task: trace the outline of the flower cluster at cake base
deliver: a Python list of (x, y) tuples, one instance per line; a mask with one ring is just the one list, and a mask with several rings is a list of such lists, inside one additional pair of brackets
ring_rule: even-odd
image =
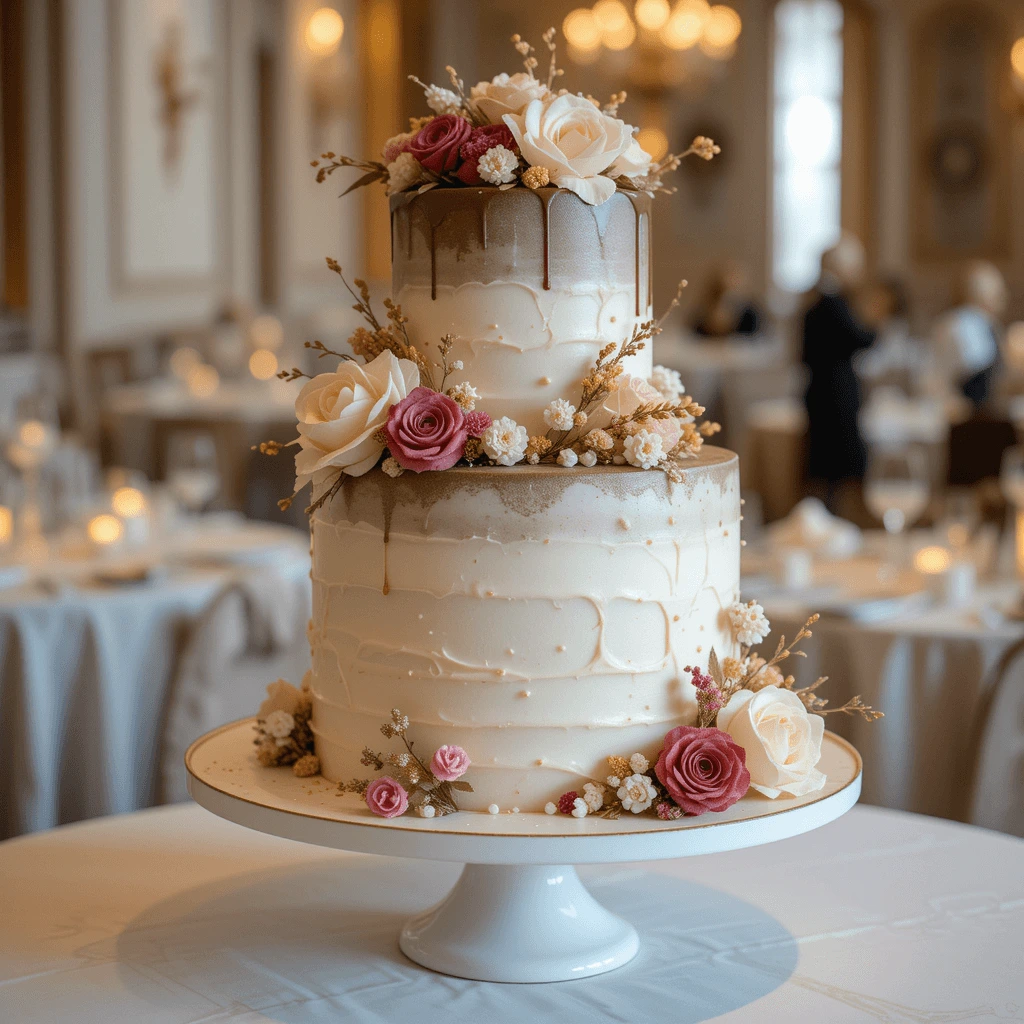
[(311, 162), (321, 183), (343, 167), (364, 172), (345, 192), (378, 182), (384, 184), (388, 194), (470, 186), (500, 189), (556, 187), (572, 191), (589, 205), (602, 205), (618, 190), (652, 192), (668, 190), (661, 179), (690, 155), (710, 161), (720, 150), (711, 139), (699, 135), (684, 153), (669, 154), (655, 163), (635, 138), (636, 129), (616, 116), (627, 95), (617, 91), (605, 104), (591, 96), (554, 88), (564, 72), (558, 66), (554, 27), (542, 36), (549, 56), (546, 79), (539, 79), (535, 73), (539, 65), (533, 46), (515, 34), (511, 42), (523, 60), (524, 71), (500, 74), (467, 89), (453, 67), (447, 66), (451, 88), (424, 83), (410, 76), (422, 89), (430, 115), (410, 118), (409, 130), (387, 139), (379, 160), (359, 160), (327, 151)]
[(399, 738), (404, 746), (403, 751), (379, 753), (366, 746), (362, 751), (361, 762), (364, 766), (385, 773), (374, 779), (353, 779), (338, 784), (339, 793), (353, 793), (363, 798), (371, 811), (380, 817), (389, 818), (399, 816), (410, 810), (427, 819), (458, 811), (456, 792), (473, 792), (473, 788), (463, 777), (471, 763), (465, 751), (457, 745), (441, 745), (426, 763), (415, 753), (413, 741), (408, 738), (409, 718), (398, 709), (393, 709), (390, 721), (381, 725), (381, 732), (388, 739)]
[(282, 678), (267, 687), (267, 697), (261, 704), (254, 727), (256, 735), (254, 741), (257, 759), (261, 765), (268, 767), (291, 766), (294, 774), (300, 777), (309, 777), (319, 774), (320, 764), (314, 750), (314, 738), (310, 725), (312, 706), (309, 690), (297, 688)]
[(623, 813), (651, 813), (664, 820), (727, 810), (751, 790), (771, 799), (802, 796), (821, 790), (828, 779), (819, 769), (825, 714), (834, 713), (857, 715), (871, 722), (883, 716), (856, 697), (838, 708), (827, 708), (828, 701), (817, 694), (827, 676), (806, 687), (796, 688), (794, 676), (785, 674), (778, 666), (790, 658), (804, 655), (796, 647), (810, 636), (818, 615), (811, 616), (788, 645), (782, 636), (769, 659), (755, 653), (752, 647), (766, 639), (771, 627), (760, 605), (752, 601), (734, 604), (726, 611), (740, 654), (721, 661), (712, 648), (707, 671), (687, 665), (696, 694), (697, 712), (695, 725), (680, 725), (668, 731), (653, 762), (641, 753), (609, 756), (607, 777), (585, 782), (581, 790), (570, 790), (545, 806), (546, 813), (617, 818)]

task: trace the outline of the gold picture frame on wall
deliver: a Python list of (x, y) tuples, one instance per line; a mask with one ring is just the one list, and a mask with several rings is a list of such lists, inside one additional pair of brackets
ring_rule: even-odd
[(921, 15), (914, 28), (912, 49), (913, 61), (911, 199), (911, 240), (914, 259), (928, 263), (951, 263), (980, 258), (999, 262), (1010, 257), (1011, 133), (1001, 95), (1009, 37), (1004, 21), (997, 12), (983, 2), (956, 2)]

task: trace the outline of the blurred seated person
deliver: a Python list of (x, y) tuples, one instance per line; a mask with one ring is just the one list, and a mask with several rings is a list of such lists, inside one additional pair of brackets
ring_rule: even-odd
[(802, 360), (810, 373), (805, 399), (808, 418), (809, 448), (809, 474), (812, 480), (825, 482), (825, 504), (836, 514), (843, 484), (862, 482), (866, 467), (866, 448), (859, 429), (858, 418), (861, 402), (860, 385), (853, 367), (853, 355), (871, 346), (875, 333), (860, 320), (854, 305), (854, 295), (864, 275), (865, 255), (863, 245), (855, 236), (844, 233), (836, 246), (822, 255), (820, 280), (809, 296), (809, 304), (803, 322)]
[(946, 383), (952, 390), (959, 391), (977, 409), (985, 405), (991, 394), (999, 363), (1000, 318), (1006, 307), (1007, 291), (1004, 279), (997, 267), (985, 261), (977, 261), (967, 266), (961, 283), (958, 304), (937, 319), (934, 335), (936, 360)]
[(870, 384), (884, 383), (897, 385), (909, 393), (916, 377), (926, 364), (928, 357), (920, 342), (911, 337), (908, 295), (902, 281), (895, 277), (884, 277), (868, 286), (859, 305), (864, 321), (875, 330), (875, 341), (869, 348), (857, 354), (854, 360), (855, 369), (862, 380)]
[(760, 332), (762, 327), (762, 315), (750, 297), (744, 270), (737, 262), (728, 262), (714, 272), (706, 290), (695, 311), (692, 326), (694, 333), (704, 338), (726, 338), (734, 335), (753, 336)]

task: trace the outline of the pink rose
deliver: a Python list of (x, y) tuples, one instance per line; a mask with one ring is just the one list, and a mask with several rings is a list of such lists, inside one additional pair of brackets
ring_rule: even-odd
[(493, 124), (473, 128), (469, 137), (461, 146), (460, 155), (463, 162), (456, 173), (458, 179), (469, 185), (477, 185), (483, 182), (478, 172), (478, 160), (491, 148), (500, 145), (513, 152), (518, 151), (511, 131), (503, 124)]
[(474, 411), (469, 413), (465, 414), (465, 423), (468, 435), (474, 438), (480, 438), (483, 434), (492, 424), (492, 419), (488, 413), (481, 411)]
[(464, 749), (456, 745), (442, 745), (434, 754), (430, 764), (430, 769), (435, 777), (443, 781), (453, 781), (462, 776), (470, 766), (470, 760)]
[(385, 776), (372, 781), (367, 788), (365, 799), (368, 807), (374, 814), (386, 818), (391, 818), (403, 814), (408, 806), (408, 793), (396, 780), (390, 777)]
[(455, 169), (459, 162), (459, 149), (470, 136), (472, 130), (469, 120), (454, 114), (447, 114), (431, 119), (406, 145), (406, 149), (422, 166), (439, 175)]
[(683, 726), (671, 730), (666, 736), (655, 767), (656, 775), (673, 799), (687, 814), (698, 815), (707, 811), (721, 811), (727, 809), (746, 793), (750, 784), (750, 774), (745, 765), (745, 751), (725, 732), (713, 727), (703, 728)]
[(390, 408), (384, 429), (391, 454), (403, 468), (418, 472), (450, 469), (462, 455), (468, 435), (463, 411), (454, 400), (445, 395), (422, 386), (414, 389), (407, 397)]

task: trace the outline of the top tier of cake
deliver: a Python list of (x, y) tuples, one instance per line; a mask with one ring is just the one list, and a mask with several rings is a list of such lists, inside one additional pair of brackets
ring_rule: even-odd
[[(468, 379), (481, 395), (480, 405), (494, 417), (510, 416), (534, 434), (546, 431), (541, 412), (553, 398), (576, 399), (580, 382), (604, 345), (624, 341), (636, 324), (651, 318), (651, 199), (645, 195), (619, 191), (601, 206), (590, 206), (569, 191), (554, 189), (437, 188), (418, 195), (400, 194), (391, 199), (392, 226), (393, 296), (410, 320), (408, 327), (413, 342), (430, 352), (446, 333), (456, 337), (450, 359), (462, 361), (464, 368), (449, 379), (452, 384)], [(650, 346), (625, 364), (626, 373), (648, 378), (652, 369)]]

